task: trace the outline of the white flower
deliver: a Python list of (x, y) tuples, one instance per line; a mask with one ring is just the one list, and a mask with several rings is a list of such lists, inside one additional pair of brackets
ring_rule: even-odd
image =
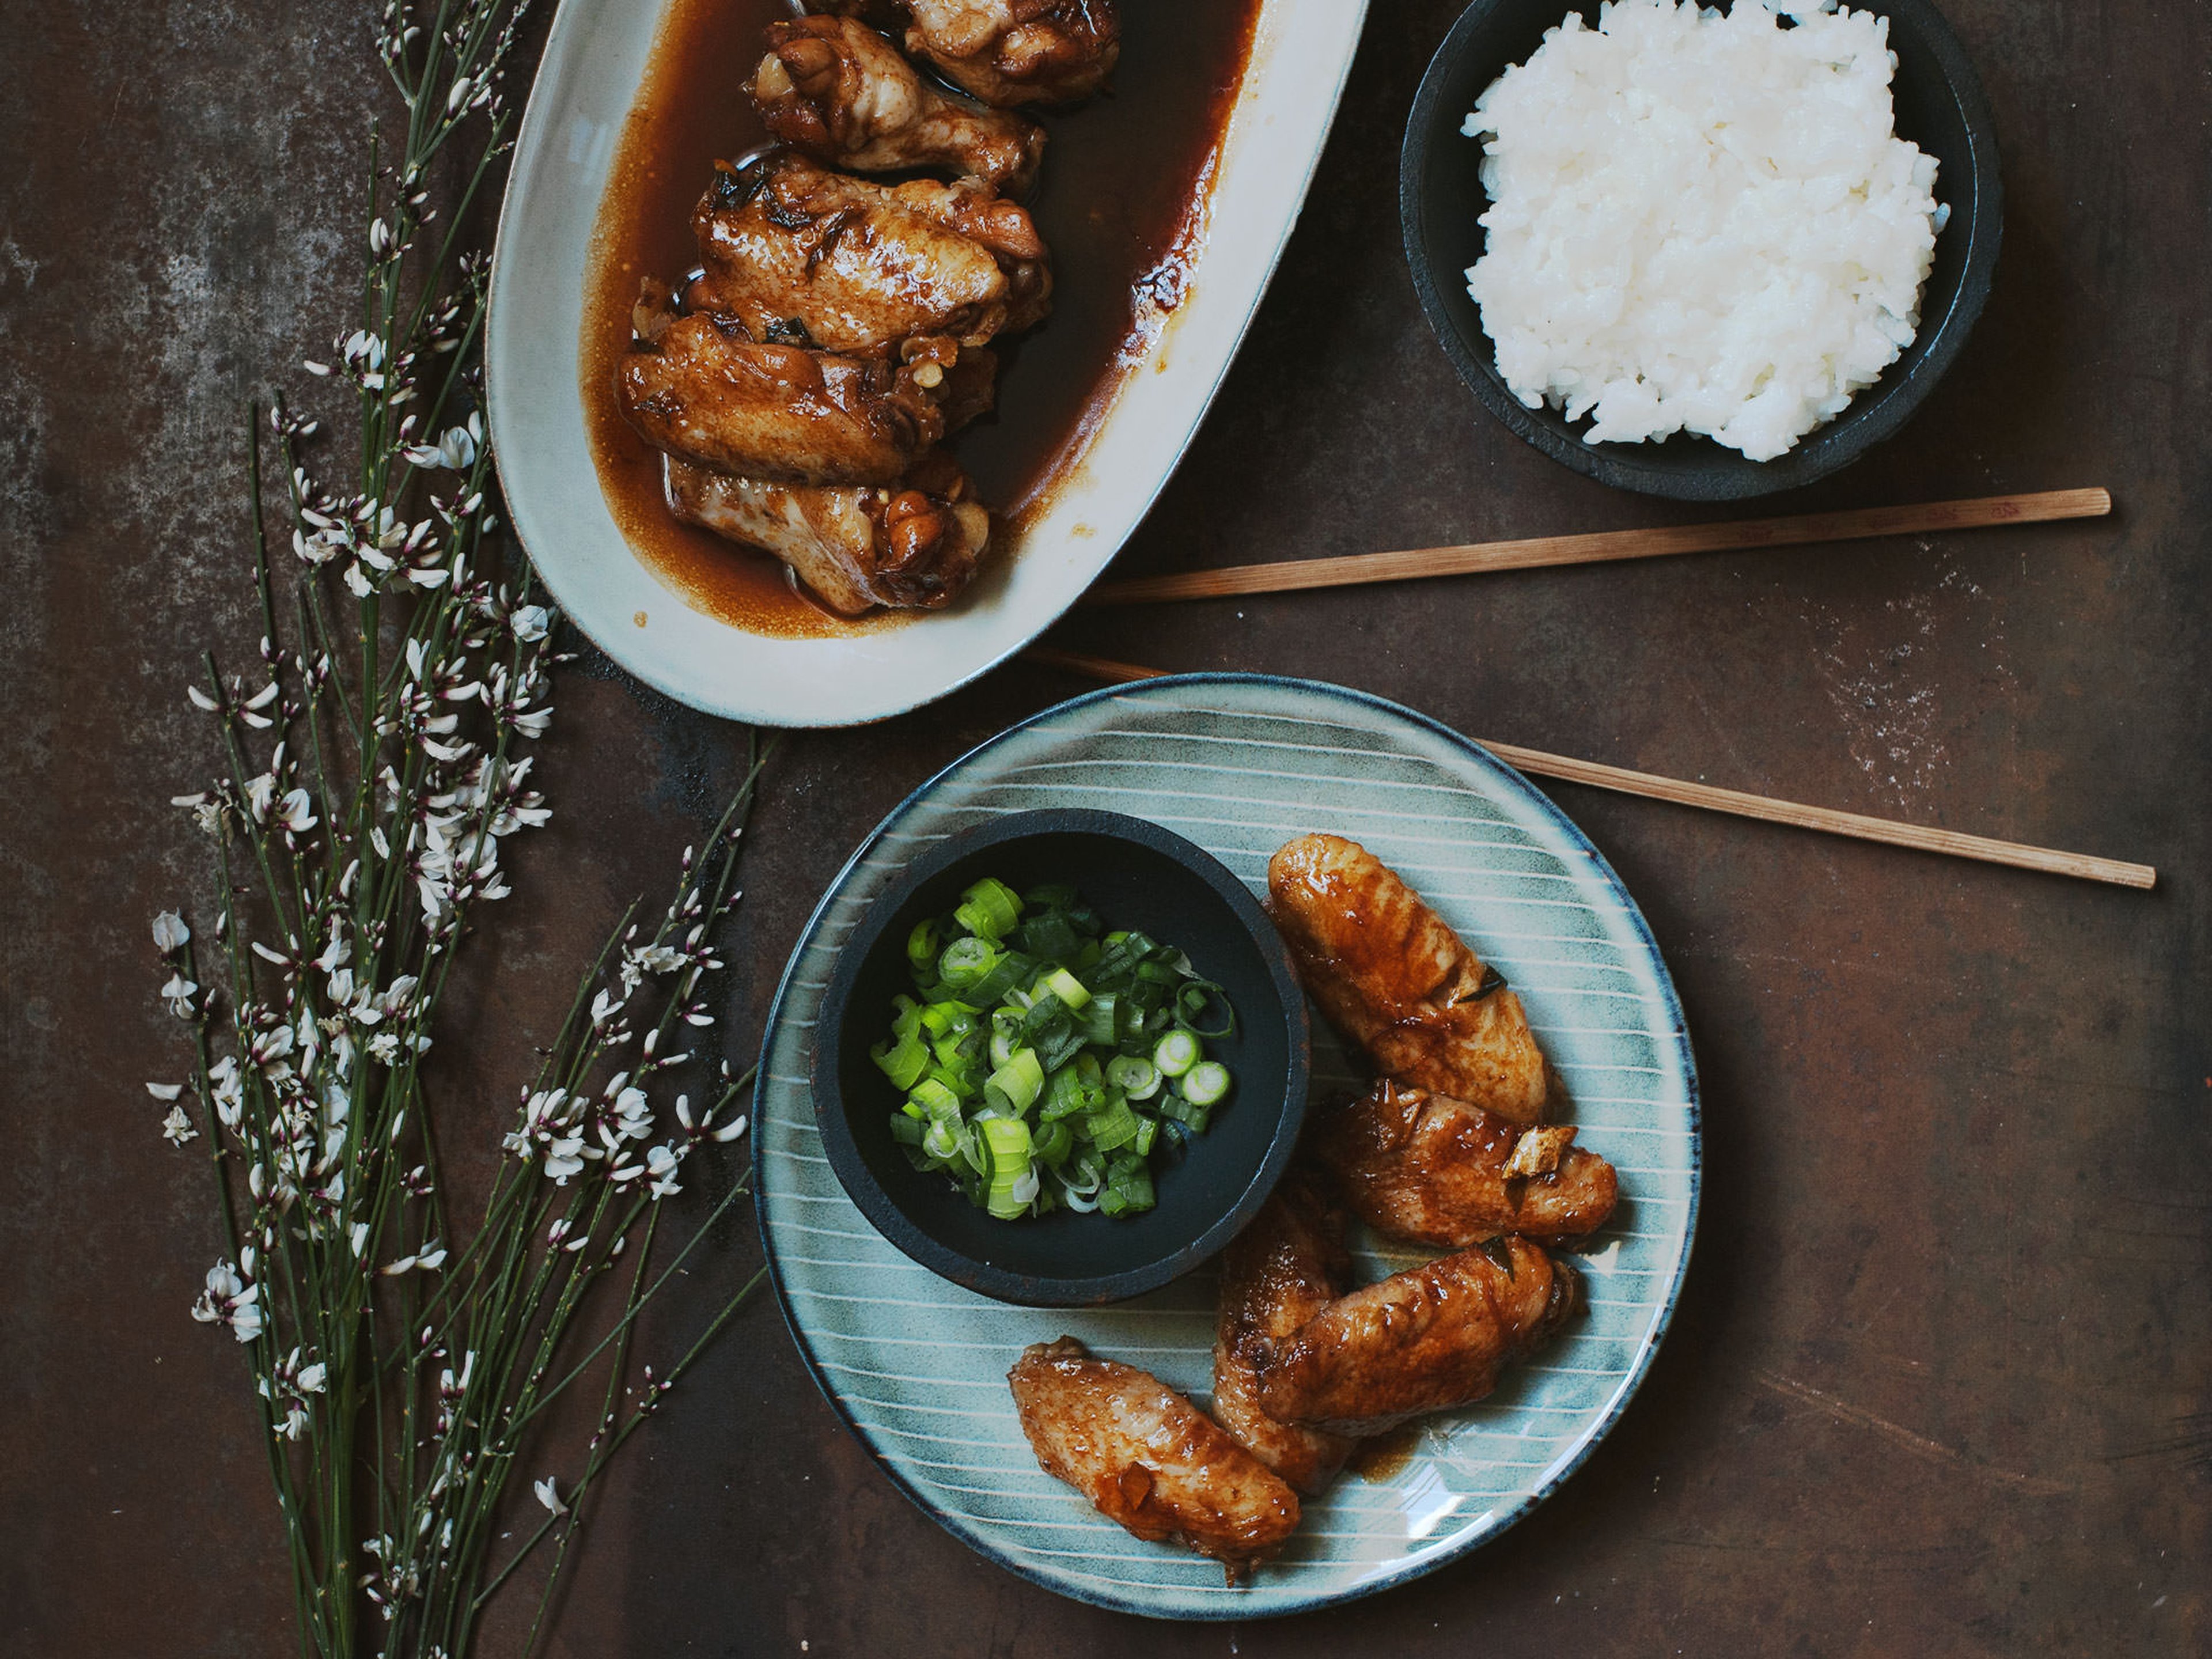
[(236, 1130), (241, 1120), (243, 1086), (240, 1068), (235, 1057), (224, 1054), (209, 1068), (209, 1079), (214, 1086), (213, 1102), (218, 1118), (225, 1127)]
[(550, 1476), (533, 1483), (532, 1490), (540, 1503), (556, 1517), (568, 1513), (568, 1506), (560, 1498), (556, 1480)]
[(310, 795), (306, 788), (295, 787), (284, 795), (276, 815), (276, 822), (283, 829), (294, 834), (302, 834), (316, 826), (318, 821), (313, 813)]
[(301, 1369), (295, 1378), (297, 1386), (305, 1393), (322, 1393), (325, 1387), (327, 1367), (324, 1362), (317, 1361)]
[(198, 1132), (181, 1106), (173, 1106), (167, 1115), (161, 1126), (165, 1138), (179, 1147), (198, 1136)]
[(534, 642), (545, 637), (551, 626), (552, 617), (550, 611), (545, 606), (532, 605), (516, 608), (510, 618), (510, 625), (514, 636), (518, 641), (527, 643)]
[(680, 1145), (663, 1145), (652, 1147), (647, 1154), (647, 1168), (653, 1178), (649, 1189), (652, 1196), (660, 1198), (676, 1195), (682, 1190), (675, 1177), (688, 1146)]
[(171, 1012), (178, 1018), (189, 1019), (193, 1017), (195, 1011), (192, 1000), (199, 989), (198, 983), (187, 978), (180, 970), (174, 973), (161, 989), (160, 994), (167, 1002)]
[(411, 446), (404, 452), (406, 459), (417, 468), (441, 469), (457, 472), (465, 471), (474, 465), (477, 456), (480, 421), (472, 416), (469, 426), (456, 426), (447, 430), (436, 443)]
[(148, 1092), (155, 1100), (167, 1103), (176, 1102), (182, 1093), (182, 1085), (149, 1082), (144, 1085)]
[(152, 936), (158, 950), (165, 956), (181, 949), (191, 938), (191, 931), (177, 912), (166, 910), (156, 915), (152, 923)]
[(350, 1228), (349, 1241), (353, 1254), (357, 1259), (363, 1254), (369, 1232), (369, 1224), (366, 1222), (357, 1222)]
[(194, 1320), (200, 1322), (229, 1326), (239, 1342), (252, 1342), (262, 1330), (263, 1315), (258, 1304), (259, 1286), (245, 1283), (231, 1262), (220, 1261), (207, 1272), (204, 1291), (191, 1310)]

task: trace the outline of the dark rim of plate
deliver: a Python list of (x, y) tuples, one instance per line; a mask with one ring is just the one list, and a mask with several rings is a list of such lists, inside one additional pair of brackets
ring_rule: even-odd
[[(1679, 994), (1642, 912), (1595, 843), (1528, 779), (1474, 741), (1427, 714), (1364, 691), (1322, 682), (1263, 674), (1212, 672), (1164, 677), (1145, 684), (1145, 691), (1244, 684), (1289, 687), (1352, 702), (1430, 730), (1521, 788), (1582, 849), (1601, 879), (1611, 887), (1649, 953), (1686, 1078), (1689, 1188), (1682, 1252), (1650, 1330), (1604, 1415), (1527, 1498), (1449, 1547), (1407, 1556), (1370, 1582), (1271, 1610), (1270, 1615), (1313, 1611), (1370, 1597), (1419, 1578), (1493, 1540), (1534, 1511), (1589, 1459), (1639, 1390), (1669, 1328), (1689, 1270), (1701, 1203), (1703, 1180), (1701, 1093)], [(1130, 692), (1135, 688), (1108, 687), (1055, 704), (987, 739), (917, 787), (866, 838), (832, 882), (804, 927), (782, 977), (764, 1030), (761, 1076), (756, 1086), (751, 1170), (757, 1226), (785, 1324), (825, 1401), (857, 1440), (873, 1453), (873, 1442), (835, 1389), (791, 1304), (769, 1222), (763, 1133), (768, 1051), (779, 1028), (799, 957), (869, 847), (949, 776), (1014, 733)], [(962, 1528), (893, 1463), (877, 1456), (890, 1482), (924, 1515), (979, 1554), (1012, 1574), (1072, 1600), (1139, 1616), (1197, 1621), (1235, 1621), (1255, 1616), (1233, 1600), (1192, 1612), (1166, 1613), (1141, 1598), (1056, 1581), (1033, 1563)]]
[[(1964, 242), (1956, 283), (1938, 293), (1932, 271), (1915, 343), (1841, 413), (1773, 460), (1758, 463), (1709, 439), (1680, 434), (1662, 444), (1585, 443), (1556, 410), (1530, 410), (1506, 387), (1459, 270), (1439, 273), (1428, 227), (1431, 161), (1438, 143), (1468, 143), (1459, 126), (1480, 89), (1451, 91), (1473, 39), (1502, 11), (1527, 9), (1527, 0), (1474, 0), (1454, 24), (1431, 59), (1413, 106), (1401, 155), (1400, 216), (1409, 272), (1431, 330), (1457, 372), (1486, 407), (1519, 437), (1557, 461), (1611, 486), (1674, 499), (1716, 501), (1747, 499), (1806, 485), (1842, 469), (1899, 430), (1957, 359), (1992, 289), (2002, 240), (2002, 191), (1995, 128), (1980, 82), (1960, 43), (1930, 0), (1844, 0), (1851, 9), (1875, 12), (1932, 56), (1966, 135), (1969, 176), (1964, 193), (1939, 177), (1937, 193), (1954, 210), (1939, 238)], [(1545, 0), (1559, 19), (1584, 7), (1565, 0)], [(1463, 206), (1470, 221), (1486, 208), (1480, 194)]]
[[(1306, 1002), (1286, 949), (1265, 911), (1242, 882), (1202, 848), (1147, 820), (1097, 809), (1062, 808), (1010, 813), (963, 830), (912, 860), (874, 896), (842, 951), (823, 995), (809, 1081), (825, 1152), (842, 1187), (872, 1226), (908, 1257), (957, 1284), (994, 1298), (1027, 1307), (1084, 1307), (1126, 1300), (1158, 1289), (1204, 1262), (1227, 1244), (1263, 1204), (1291, 1161), (1309, 1103), (1311, 1031)], [(1284, 1100), (1263, 1156), (1237, 1193), (1205, 1230), (1164, 1255), (1108, 1272), (1078, 1275), (1039, 1274), (995, 1265), (946, 1245), (914, 1222), (867, 1168), (837, 1083), (842, 1045), (828, 1028), (848, 1010), (854, 985), (877, 951), (888, 947), (887, 923), (918, 889), (946, 870), (991, 848), (1047, 834), (1090, 834), (1130, 843), (1180, 866), (1205, 884), (1251, 940), (1267, 971), (1285, 1028)], [(854, 855), (857, 860), (884, 833), (880, 825)], [(1258, 1012), (1239, 1010), (1239, 1018), (1257, 1018)]]

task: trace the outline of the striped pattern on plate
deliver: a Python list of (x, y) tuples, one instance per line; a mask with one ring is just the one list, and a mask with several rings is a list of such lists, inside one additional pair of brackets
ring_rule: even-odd
[[(1340, 687), (1253, 676), (1194, 674), (1080, 696), (1007, 732), (948, 768), (896, 810), (834, 881), (787, 969), (766, 1041), (757, 1104), (757, 1188), (763, 1235), (787, 1318), (823, 1390), (891, 1477), (942, 1525), (1007, 1568), (1072, 1597), (1143, 1614), (1195, 1620), (1268, 1617), (1363, 1595), (1427, 1571), (1501, 1532), (1574, 1468), (1626, 1405), (1664, 1330), (1689, 1256), (1698, 1189), (1699, 1138), (1695, 1073), (1676, 994), (1643, 919), (1595, 848), (1528, 782), (1475, 745), (1407, 710)], [(965, 1291), (910, 1261), (875, 1232), (846, 1197), (823, 1157), (806, 1081), (819, 1000), (841, 940), (872, 896), (917, 849), (996, 813), (1073, 805), (1109, 809), (1153, 820), (1205, 848), (1260, 892), (1271, 852), (1294, 835), (1322, 829), (1357, 839), (1398, 871), (1516, 987), (1572, 1102), (1564, 1117), (1621, 1171), (1623, 1203), (1583, 1256), (1591, 1313), (1479, 1407), (1430, 1420), (1394, 1470), (1345, 1477), (1249, 1587), (1230, 1589), (1214, 1563), (1132, 1538), (1038, 1468), (1019, 1428), (1004, 1376), (1024, 1345), (1067, 1333), (1204, 1401), (1209, 1389), (1215, 1280), (1209, 1267), (1136, 1302), (1088, 1312), (1019, 1310)], [(1325, 1094), (1356, 1085), (1359, 1067), (1316, 1019), (1313, 1087)], [(1363, 1238), (1354, 1255), (1372, 1277), (1413, 1264), (1415, 1255)]]

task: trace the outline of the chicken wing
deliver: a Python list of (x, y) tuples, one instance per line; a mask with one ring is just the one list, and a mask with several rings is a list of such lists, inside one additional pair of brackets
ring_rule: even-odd
[(1346, 1437), (1277, 1421), (1266, 1413), (1258, 1401), (1259, 1380), (1249, 1357), (1259, 1344), (1285, 1342), (1342, 1292), (1349, 1279), (1350, 1264), (1342, 1240), (1343, 1218), (1316, 1183), (1294, 1170), (1224, 1254), (1213, 1364), (1212, 1416), (1230, 1435), (1301, 1492), (1316, 1495), (1327, 1488), (1355, 1444)]
[(843, 353), (880, 356), (911, 337), (942, 335), (979, 346), (1002, 329), (1026, 327), (1048, 308), (1050, 275), (1044, 246), (1025, 210), (973, 181), (915, 180), (893, 187), (830, 172), (787, 152), (739, 169), (723, 164), (692, 217), (704, 267), (691, 296), (696, 307), (738, 324), (757, 340), (787, 342)]
[(854, 18), (818, 15), (767, 25), (768, 52), (744, 88), (769, 132), (828, 164), (866, 173), (945, 167), (1015, 195), (1025, 191), (1034, 179), (1046, 138), (1042, 129), (1020, 116), (946, 94), (923, 79), (882, 34)]
[(927, 59), (967, 91), (994, 106), (1073, 101), (1098, 89), (1119, 57), (1120, 23), (1114, 0), (817, 0), (812, 9), (852, 16), (884, 16), (893, 7), (911, 17), (904, 42), (908, 52)]
[(1231, 1583), (1277, 1550), (1297, 1524), (1301, 1506), (1291, 1488), (1183, 1396), (1143, 1370), (1091, 1356), (1079, 1340), (1066, 1337), (1026, 1348), (1008, 1377), (1023, 1427), (1043, 1469), (1081, 1492), (1103, 1513), (1142, 1540), (1177, 1542), (1221, 1562)]
[(876, 606), (935, 610), (951, 602), (971, 581), (989, 539), (989, 515), (967, 495), (966, 482), (954, 469), (951, 485), (890, 489), (870, 486), (793, 484), (736, 477), (665, 455), (665, 489), (668, 505), (677, 517), (776, 556), (830, 608), (854, 616)]
[(620, 359), (617, 394), (624, 417), (647, 442), (666, 453), (744, 477), (801, 483), (893, 484), (946, 430), (944, 410), (917, 382), (912, 368), (754, 341), (700, 314), (675, 317)]
[(1447, 1256), (1363, 1288), (1329, 1304), (1285, 1342), (1255, 1346), (1261, 1406), (1271, 1417), (1343, 1434), (1375, 1435), (1420, 1414), (1473, 1403), (1493, 1391), (1501, 1367), (1538, 1349), (1580, 1305), (1579, 1277), (1534, 1244), (1516, 1237)]
[(1269, 866), (1269, 908), (1292, 953), (1305, 986), (1330, 1019), (1366, 1049), (1380, 1073), (1486, 1109), (1520, 1124), (1539, 1121), (1547, 1091), (1544, 1061), (1518, 998), (1402, 880), (1355, 842), (1318, 833), (1291, 842), (1275, 854)]
[(1617, 1175), (1604, 1158), (1571, 1146), (1572, 1128), (1524, 1127), (1487, 1110), (1447, 1097), (1384, 1080), (1363, 1097), (1323, 1113), (1314, 1127), (1314, 1150), (1337, 1174), (1354, 1212), (1372, 1226), (1398, 1238), (1460, 1250), (1506, 1231), (1553, 1239), (1589, 1234), (1605, 1223), (1617, 1200)]

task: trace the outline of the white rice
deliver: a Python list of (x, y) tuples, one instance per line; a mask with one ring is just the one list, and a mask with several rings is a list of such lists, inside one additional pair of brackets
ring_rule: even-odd
[(1933, 199), (1936, 161), (1894, 135), (1887, 20), (1831, 6), (1744, 0), (1724, 15), (1669, 0), (1612, 0), (1594, 32), (1573, 15), (1486, 91), (1462, 130), (1485, 139), (1487, 251), (1466, 276), (1504, 380), (1525, 405), (1594, 416), (1586, 441), (1657, 440), (1686, 428), (1764, 461), (1784, 453), (1873, 382), (1917, 334), (1920, 292), (1947, 210)]

